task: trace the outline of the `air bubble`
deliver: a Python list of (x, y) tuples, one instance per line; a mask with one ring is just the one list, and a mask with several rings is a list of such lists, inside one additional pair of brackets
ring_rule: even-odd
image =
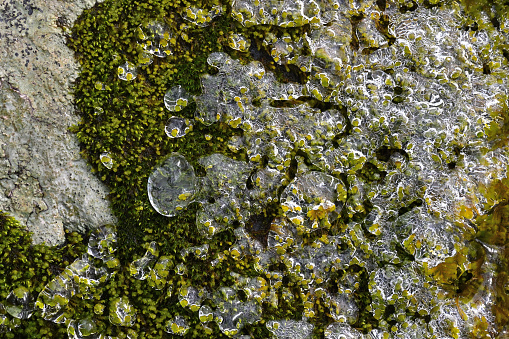
[(165, 127), (165, 131), (168, 137), (171, 138), (178, 138), (182, 137), (192, 130), (192, 125), (190, 120), (188, 119), (177, 117), (171, 117), (167, 122)]
[(164, 103), (166, 108), (170, 111), (174, 112), (178, 112), (185, 108), (190, 103), (190, 98), (186, 91), (183, 87), (179, 85), (174, 87), (167, 91), (164, 97)]
[(101, 162), (106, 168), (111, 169), (112, 169), (114, 163), (112, 157), (111, 157), (109, 152), (103, 152), (102, 154), (101, 152), (100, 159)]
[(134, 80), (137, 76), (137, 71), (136, 67), (133, 63), (129, 62), (126, 62), (126, 63), (118, 67), (118, 71), (117, 72), (119, 79), (126, 81), (130, 81)]
[(153, 208), (159, 213), (166, 216), (175, 216), (181, 210), (193, 201), (196, 190), (196, 179), (193, 167), (187, 161), (184, 157), (176, 153), (174, 153), (159, 165), (155, 167), (148, 180), (147, 188), (150, 202)]

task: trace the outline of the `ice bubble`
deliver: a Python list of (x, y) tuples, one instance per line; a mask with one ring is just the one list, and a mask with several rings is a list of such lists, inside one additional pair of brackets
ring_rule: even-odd
[(149, 178), (147, 187), (149, 199), (152, 206), (158, 213), (167, 216), (175, 216), (181, 210), (193, 201), (196, 190), (196, 179), (193, 167), (187, 161), (184, 157), (175, 152), (160, 164), (156, 166)]
[(8, 313), (15, 318), (22, 319), (26, 319), (30, 318), (34, 310), (34, 299), (26, 287), (20, 286), (9, 293), (5, 300), (5, 308)]
[(182, 137), (192, 130), (192, 125), (190, 120), (188, 119), (177, 117), (171, 117), (167, 122), (165, 127), (165, 131), (168, 137), (171, 138), (178, 138)]
[(222, 14), (222, 6), (216, 5), (209, 10), (195, 7), (186, 7), (181, 13), (182, 18), (194, 24), (201, 27), (205, 27), (209, 25), (214, 18)]
[[(173, 38), (173, 35), (169, 29), (163, 24), (159, 22), (155, 21), (151, 21), (144, 26), (140, 25), (137, 30), (138, 37), (141, 41), (139, 43), (142, 47), (146, 53), (162, 58), (172, 54), (172, 51), (170, 47), (170, 43)], [(150, 62), (148, 64), (152, 62), (150, 58)]]
[(203, 291), (199, 291), (194, 287), (190, 286), (190, 287), (185, 286), (185, 287), (180, 288), (178, 296), (180, 305), (185, 308), (186, 306), (192, 311), (197, 311), (200, 309), (202, 300), (207, 294)]
[(70, 299), (76, 292), (71, 277), (66, 274), (61, 274), (46, 285), (40, 293), (37, 299), (36, 306), (42, 310), (42, 317), (47, 320), (57, 323), (64, 323), (67, 319), (64, 315), (65, 309)]
[(121, 326), (130, 327), (134, 325), (136, 318), (136, 311), (126, 296), (114, 299), (110, 304), (109, 311), (109, 320), (113, 325)]
[(322, 228), (329, 228), (331, 224), (338, 216), (343, 206), (345, 188), (341, 181), (331, 176), (321, 172), (310, 172), (303, 176), (295, 179), (283, 192), (281, 200), (281, 204), (286, 217), (290, 219), (298, 228), (302, 228), (308, 232), (313, 229)]
[(103, 225), (92, 231), (89, 239), (87, 253), (95, 258), (104, 260), (106, 258), (112, 255), (116, 250), (116, 245), (117, 241), (116, 236), (116, 229), (114, 225), (109, 224), (107, 225)]
[(77, 339), (98, 338), (97, 333), (98, 331), (96, 323), (90, 318), (84, 318), (86, 319), (81, 319), (77, 321), (72, 319), (67, 326), (67, 330), (69, 338), (73, 339)]
[(235, 34), (231, 34), (228, 38), (228, 43), (231, 48), (242, 52), (246, 52), (248, 51), (251, 44), (251, 40), (247, 38), (240, 34), (233, 33)]
[(213, 311), (211, 307), (207, 305), (203, 305), (199, 310), (199, 318), (202, 323), (209, 322), (213, 320)]
[(134, 80), (137, 76), (137, 71), (136, 66), (132, 63), (128, 61), (126, 63), (118, 67), (118, 71), (117, 72), (119, 79), (126, 81), (130, 81)]
[(190, 327), (187, 323), (187, 321), (181, 316), (176, 316), (176, 317), (168, 321), (166, 329), (166, 332), (169, 333), (181, 336), (183, 336), (189, 331)]
[(170, 272), (169, 271), (173, 266), (173, 262), (169, 257), (165, 256), (161, 256), (156, 263), (153, 268), (150, 268), (149, 276), (147, 278), (149, 285), (157, 290), (163, 289), (167, 281), (167, 278)]
[(112, 169), (114, 163), (112, 157), (111, 157), (109, 152), (103, 152), (102, 154), (101, 152), (100, 159), (101, 162), (106, 168), (111, 169)]
[(141, 280), (145, 280), (151, 269), (151, 267), (157, 259), (158, 253), (156, 242), (151, 242), (144, 256), (141, 258), (132, 262), (130, 265), (130, 272), (132, 276), (136, 279)]
[(169, 111), (176, 112), (180, 111), (184, 108), (189, 104), (190, 98), (186, 91), (183, 87), (179, 85), (174, 87), (168, 90), (164, 96), (164, 102), (165, 106)]
[(261, 306), (252, 301), (242, 302), (236, 298), (236, 291), (228, 287), (222, 287), (216, 293), (213, 298), (213, 302), (218, 306), (214, 311), (214, 319), (222, 332), (228, 336), (235, 336), (246, 324), (252, 324), (260, 320), (261, 310)]

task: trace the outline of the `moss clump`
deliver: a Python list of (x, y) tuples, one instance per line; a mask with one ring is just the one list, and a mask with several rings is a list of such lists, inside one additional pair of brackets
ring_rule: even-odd
[[(52, 247), (44, 245), (32, 245), (31, 234), (18, 223), (15, 219), (0, 211), (0, 296), (3, 301), (11, 291), (21, 286), (25, 286), (35, 298), (48, 282), (63, 271), (65, 267), (71, 263), (87, 249), (82, 241), (82, 236), (75, 232), (66, 234), (66, 241), (64, 245)], [(8, 315), (8, 325), (10, 332), (4, 333), (2, 337), (9, 338), (67, 338), (67, 332), (65, 327), (50, 323), (42, 319), (36, 312), (31, 318), (20, 321)]]

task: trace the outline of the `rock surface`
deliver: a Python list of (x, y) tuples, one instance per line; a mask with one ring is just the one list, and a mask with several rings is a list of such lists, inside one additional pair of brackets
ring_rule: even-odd
[(107, 189), (91, 172), (86, 162), (81, 158), (77, 138), (67, 129), (79, 120), (72, 103), (71, 87), (78, 74), (78, 64), (74, 61), (73, 53), (66, 45), (62, 28), (70, 27), (81, 11), (94, 5), (95, 1), (19, 0), (1, 0), (0, 5), (0, 209), (9, 213), (27, 227), (33, 234), (34, 243), (58, 244), (64, 241), (64, 229), (81, 232), (115, 221), (106, 199)]

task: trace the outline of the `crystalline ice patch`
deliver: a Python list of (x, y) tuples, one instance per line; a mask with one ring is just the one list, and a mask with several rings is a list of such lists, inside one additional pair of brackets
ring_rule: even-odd
[(175, 153), (162, 162), (161, 164), (156, 166), (149, 178), (147, 188), (150, 202), (154, 209), (159, 213), (166, 216), (174, 216), (191, 202), (193, 201), (196, 189), (196, 179), (193, 167), (187, 161), (183, 156)]

